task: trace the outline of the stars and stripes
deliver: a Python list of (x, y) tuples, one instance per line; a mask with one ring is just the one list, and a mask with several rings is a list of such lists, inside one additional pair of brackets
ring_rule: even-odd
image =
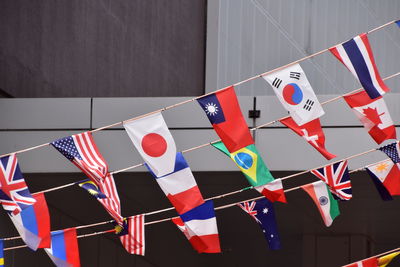
[(395, 163), (399, 165), (398, 163), (400, 163), (400, 144), (399, 142), (395, 142), (390, 144), (389, 144), (379, 148), (379, 150), (383, 152)]
[(319, 178), (326, 183), (329, 187), (331, 192), (338, 198), (342, 200), (347, 200), (351, 199), (352, 195), (351, 183), (349, 178), (348, 169), (348, 164), (347, 160), (339, 162), (317, 169), (313, 170), (310, 172)]
[(257, 214), (257, 210), (254, 209), (256, 205), (256, 201), (253, 201), (249, 202), (239, 203), (238, 206), (244, 210), (246, 212), (255, 220), (259, 223), (261, 223), (260, 222), (256, 216)]
[(99, 151), (90, 132), (86, 132), (74, 135), (63, 138), (55, 141), (51, 143), (55, 149), (56, 149), (71, 161), (89, 177), (89, 178), (97, 183), (104, 179), (108, 172), (108, 165)]
[(128, 253), (133, 254), (140, 255), (144, 256), (145, 252), (145, 243), (144, 214), (139, 215), (128, 218), (128, 234), (121, 236), (120, 237), (121, 242)]
[(31, 195), (23, 177), (20, 169), (18, 164), (18, 160), (15, 153), (10, 155), (0, 158), (0, 202), (5, 210), (16, 215), (22, 210), (34, 204), (36, 201)]
[(344, 43), (338, 45), (329, 49), (332, 54), (347, 67), (352, 74), (358, 79), (369, 96), (372, 99), (376, 98), (390, 91), (390, 90), (384, 83), (378, 71), (368, 39), (367, 34), (363, 33)]

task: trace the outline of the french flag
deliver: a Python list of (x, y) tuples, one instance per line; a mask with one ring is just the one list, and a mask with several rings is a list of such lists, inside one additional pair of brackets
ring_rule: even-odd
[(189, 166), (180, 151), (176, 155), (175, 167), (173, 172), (164, 176), (158, 177), (148, 168), (165, 194), (180, 215), (204, 203), (204, 200)]
[(370, 44), (366, 33), (363, 33), (346, 42), (345, 42), (334, 47), (329, 48), (330, 52), (349, 69), (349, 70), (360, 82), (371, 99), (374, 99), (390, 91), (390, 90), (384, 83), (377, 69)]
[(28, 247), (35, 251), (39, 248), (50, 248), (50, 218), (48, 209), (45, 197), (43, 193), (39, 193), (32, 196), (36, 199), (36, 203), (23, 210), (16, 215), (10, 214), (9, 215), (17, 230), (21, 237)]
[(284, 191), (281, 179), (275, 179), (275, 180), (269, 183), (253, 188), (255, 189), (260, 193), (266, 197), (269, 201), (273, 202), (278, 201), (283, 203), (287, 203), (286, 197)]
[(185, 213), (180, 215), (183, 224), (178, 221), (173, 221), (178, 227), (185, 235), (188, 239), (194, 249), (199, 253), (221, 253), (220, 244), (217, 223), (214, 211), (214, 207), (213, 203), (210, 199), (203, 204)]
[(76, 230), (75, 228), (70, 228), (65, 230), (55, 231), (51, 233), (51, 247), (45, 249), (45, 251), (53, 262), (57, 267), (80, 267), (80, 261), (78, 244)]

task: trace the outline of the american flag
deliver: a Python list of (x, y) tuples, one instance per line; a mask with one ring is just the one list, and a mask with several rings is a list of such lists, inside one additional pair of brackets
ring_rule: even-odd
[(139, 215), (128, 218), (128, 234), (119, 237), (123, 245), (128, 252), (128, 253), (133, 254), (140, 255), (144, 256), (145, 250), (145, 242), (144, 221), (144, 214)]
[(100, 182), (98, 186), (92, 181), (88, 181), (80, 182), (78, 185), (88, 191), (91, 194), (96, 197), (99, 202), (103, 205), (106, 210), (115, 220), (119, 225), (123, 225), (123, 218), (121, 215), (121, 210), (120, 201), (114, 180), (112, 174), (108, 173), (104, 180)]
[(326, 183), (329, 187), (331, 192), (337, 197), (342, 200), (349, 200), (352, 198), (352, 194), (351, 183), (349, 177), (348, 168), (348, 164), (347, 160), (329, 165), (322, 168), (316, 169), (310, 172), (319, 178)]
[(254, 209), (256, 205), (256, 201), (253, 201), (249, 202), (239, 203), (238, 206), (244, 210), (246, 212), (255, 220), (259, 223), (261, 223), (260, 222), (256, 216), (257, 214), (257, 210)]
[(400, 163), (400, 155), (399, 157), (400, 151), (400, 144), (399, 142), (395, 142), (390, 144), (389, 144), (379, 148), (379, 150), (380, 150), (386, 154), (394, 163)]
[(69, 136), (55, 141), (51, 143), (53, 146), (55, 148), (67, 158), (71, 161), (80, 169), (92, 180), (97, 184), (104, 179), (108, 172), (108, 166), (102, 155), (100, 153), (90, 132), (85, 132), (80, 134)]
[(15, 153), (10, 155), (0, 158), (1, 163), (0, 166), (1, 167), (0, 174), (0, 202), (5, 210), (16, 215), (22, 210), (34, 204), (36, 201), (31, 195), (25, 182), (18, 164), (18, 160)]

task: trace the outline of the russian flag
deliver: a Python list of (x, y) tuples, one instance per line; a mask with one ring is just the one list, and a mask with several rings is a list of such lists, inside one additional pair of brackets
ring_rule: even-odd
[(33, 250), (37, 250), (37, 248), (50, 248), (50, 218), (48, 209), (45, 197), (43, 193), (39, 193), (32, 196), (36, 199), (36, 203), (23, 210), (16, 215), (10, 214), (9, 215), (17, 230), (23, 240), (27, 245), (27, 246)]
[(53, 262), (57, 267), (79, 267), (80, 265), (79, 249), (78, 246), (76, 230), (75, 228), (71, 228), (63, 230), (57, 231), (51, 233), (51, 247), (45, 249), (45, 251)]
[(358, 79), (369, 96), (372, 99), (376, 98), (390, 91), (390, 90), (384, 83), (378, 71), (369, 42), (368, 38), (366, 33), (363, 33), (346, 42), (345, 42), (334, 47), (329, 48), (330, 52), (349, 69), (350, 72)]
[(181, 152), (178, 152), (176, 155), (175, 167), (173, 172), (164, 176), (158, 177), (148, 168), (165, 194), (180, 215), (204, 203), (204, 200), (189, 166)]
[(180, 215), (180, 217), (184, 224), (184, 228), (180, 227), (178, 228), (183, 231), (194, 249), (200, 253), (221, 253), (220, 244), (217, 223), (214, 211), (214, 207), (213, 203), (210, 199), (203, 204), (185, 213)]

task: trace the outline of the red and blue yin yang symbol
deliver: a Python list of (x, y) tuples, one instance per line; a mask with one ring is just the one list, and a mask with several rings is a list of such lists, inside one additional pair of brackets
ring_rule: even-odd
[(300, 87), (295, 83), (290, 83), (284, 86), (282, 93), (283, 97), (286, 102), (291, 105), (296, 105), (300, 104), (303, 99), (303, 93)]

